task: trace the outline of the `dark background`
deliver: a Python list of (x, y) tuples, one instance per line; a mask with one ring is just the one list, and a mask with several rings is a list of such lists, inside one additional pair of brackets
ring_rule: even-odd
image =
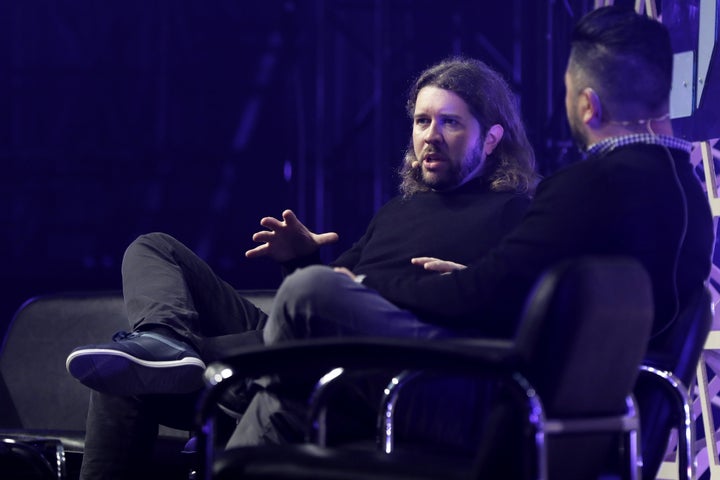
[(0, 3), (0, 261), (0, 327), (4, 328), (16, 308), (28, 297), (60, 291), (120, 288), (120, 263), (125, 246), (142, 232), (165, 231), (186, 242), (237, 288), (277, 287), (280, 270), (269, 261), (243, 259), (261, 217), (291, 208), (315, 231), (338, 231), (342, 241), (322, 253), (328, 261), (360, 236), (375, 210), (396, 193), (396, 175), (411, 129), (404, 108), (406, 91), (417, 72), (449, 55), (464, 54), (481, 58), (501, 72), (516, 91), (542, 174), (548, 174), (574, 157), (564, 120), (562, 76), (567, 55), (567, 37), (572, 23), (592, 6), (592, 1), (510, 0), (501, 1), (357, 0), (216, 0), (126, 0), (120, 3), (94, 0), (6, 0)]

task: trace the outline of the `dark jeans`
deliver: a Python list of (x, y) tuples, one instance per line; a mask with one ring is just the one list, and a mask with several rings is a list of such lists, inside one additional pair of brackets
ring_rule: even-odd
[[(421, 322), (410, 312), (400, 309), (383, 298), (376, 292), (325, 266), (314, 265), (298, 270), (286, 278), (278, 290), (271, 314), (263, 331), (264, 343), (268, 345), (299, 338), (367, 336), (376, 336), (410, 338), (433, 338), (453, 335), (448, 330)], [(277, 395), (272, 388), (257, 393), (242, 417), (227, 447), (282, 443), (301, 440), (306, 400), (303, 396), (295, 397), (289, 394)]]
[[(180, 395), (168, 398), (162, 396), (134, 397), (124, 397), (109, 395), (92, 391), (86, 429), (85, 447), (82, 464), (80, 478), (91, 479), (128, 480), (158, 478), (187, 478), (189, 471), (182, 471), (182, 467), (169, 465), (167, 470), (157, 477), (156, 464), (153, 460), (159, 423), (179, 429), (192, 429), (193, 412), (197, 401), (197, 395)], [(178, 463), (181, 457), (181, 446), (173, 446), (176, 450), (171, 457)]]
[[(224, 348), (243, 344), (276, 343), (291, 339), (330, 336), (374, 336), (428, 338), (453, 335), (442, 328), (420, 322), (412, 313), (398, 308), (373, 291), (328, 267), (312, 266), (301, 269), (288, 276), (279, 289), (269, 317), (250, 302), (241, 297), (233, 287), (218, 277), (206, 263), (178, 241), (166, 234), (155, 233), (141, 236), (128, 247), (122, 264), (123, 290), (128, 315), (132, 329), (145, 329), (160, 325), (170, 328), (194, 346), (206, 363), (222, 357)], [(122, 470), (138, 464), (155, 440), (158, 422), (177, 425), (188, 424), (192, 421), (191, 411), (171, 408), (175, 401), (167, 401), (161, 419), (157, 408), (149, 408), (150, 397), (114, 397), (94, 392), (88, 415), (86, 442), (81, 479), (129, 478)], [(291, 397), (281, 398), (262, 390), (253, 399), (234, 432), (230, 444), (234, 446), (295, 441), (300, 433), (299, 419), (304, 407)]]
[(153, 233), (138, 237), (126, 250), (122, 265), (123, 294), (130, 325), (133, 330), (162, 325), (169, 327), (189, 342), (206, 362), (217, 359), (224, 345), (255, 344), (261, 343), (262, 329), (267, 319), (267, 315), (240, 295), (236, 289), (216, 275), (210, 266), (179, 241), (167, 234)]
[[(206, 362), (218, 359), (225, 345), (258, 344), (262, 342), (262, 329), (268, 316), (250, 302), (241, 297), (235, 289), (217, 276), (207, 264), (179, 241), (166, 234), (153, 233), (138, 237), (126, 250), (122, 263), (123, 293), (131, 330), (146, 329), (161, 325), (170, 328), (194, 347)], [(81, 479), (126, 479), (140, 477), (152, 455), (159, 424), (181, 429), (192, 430), (197, 395), (119, 397), (92, 391), (86, 427), (85, 451), (81, 472)]]

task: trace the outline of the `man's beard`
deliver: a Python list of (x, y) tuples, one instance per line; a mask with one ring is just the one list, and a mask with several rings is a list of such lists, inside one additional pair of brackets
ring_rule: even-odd
[(484, 161), (483, 146), (483, 142), (478, 141), (470, 153), (466, 157), (461, 164), (449, 164), (449, 168), (441, 176), (429, 174), (423, 169), (421, 164), (421, 183), (434, 190), (444, 190), (456, 187), (466, 182), (469, 176), (477, 177), (480, 169)]

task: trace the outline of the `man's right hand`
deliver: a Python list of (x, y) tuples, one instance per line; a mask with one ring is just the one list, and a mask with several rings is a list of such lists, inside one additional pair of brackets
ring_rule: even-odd
[(318, 234), (311, 232), (297, 218), (291, 210), (285, 210), (282, 214), (282, 221), (272, 217), (264, 217), (259, 223), (268, 230), (256, 232), (251, 239), (261, 245), (249, 250), (245, 254), (247, 258), (255, 258), (267, 256), (278, 262), (284, 262), (313, 253), (322, 245), (336, 242), (339, 238), (337, 233), (333, 232)]

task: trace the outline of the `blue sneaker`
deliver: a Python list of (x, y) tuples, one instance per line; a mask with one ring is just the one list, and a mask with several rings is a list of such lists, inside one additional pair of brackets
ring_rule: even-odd
[(67, 358), (66, 367), (69, 373), (87, 387), (103, 393), (126, 396), (146, 394), (190, 393), (203, 387), (202, 375), (206, 366), (196, 352), (186, 343), (149, 331), (130, 332), (119, 332), (114, 335), (112, 343), (79, 347), (73, 350)]

